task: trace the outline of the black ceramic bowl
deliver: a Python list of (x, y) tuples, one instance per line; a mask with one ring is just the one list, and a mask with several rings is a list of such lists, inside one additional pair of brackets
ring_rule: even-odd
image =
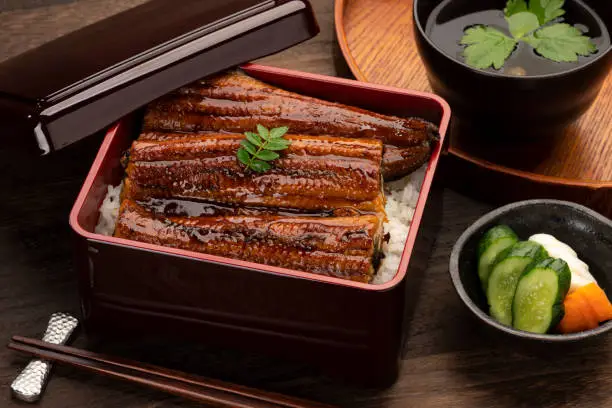
[[(530, 137), (555, 133), (585, 112), (597, 97), (612, 63), (612, 51), (610, 47), (604, 50), (599, 50), (589, 63), (561, 73), (536, 76), (513, 76), (475, 69), (446, 54), (428, 38), (425, 31), (427, 21), (432, 11), (444, 0), (414, 0), (414, 28), (417, 47), (428, 74), (429, 81), (434, 91), (448, 101), (460, 123), (483, 130), (486, 135), (493, 136), (500, 134)], [(593, 10), (607, 27), (608, 32), (612, 35), (612, 0), (570, 0), (582, 3)], [(504, 8), (506, 0), (453, 0), (460, 7), (470, 11)], [(573, 5), (578, 11), (585, 10)], [(565, 8), (571, 7), (568, 0)], [(484, 3), (488, 6), (484, 7), (478, 5)]]
[(481, 287), (477, 271), (477, 249), (479, 240), (488, 229), (499, 224), (505, 224), (511, 227), (522, 240), (536, 233), (548, 233), (571, 246), (578, 254), (580, 259), (587, 263), (594, 278), (611, 299), (612, 291), (612, 221), (585, 207), (569, 202), (553, 200), (530, 200), (515, 203), (502, 207), (483, 216), (467, 229), (458, 240), (453, 248), (450, 260), (450, 272), (453, 283), (460, 297), (470, 310), (483, 322), (508, 334), (527, 339), (541, 340), (551, 342), (566, 342), (592, 337), (612, 329), (612, 321), (607, 322), (595, 329), (573, 334), (548, 334), (542, 335), (516, 330), (498, 323), (488, 315), (487, 301)]

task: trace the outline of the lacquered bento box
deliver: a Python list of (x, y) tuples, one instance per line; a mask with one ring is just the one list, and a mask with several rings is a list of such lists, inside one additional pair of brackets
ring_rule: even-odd
[(99, 216), (98, 209), (110, 185), (119, 185), (123, 174), (119, 159), (139, 132), (141, 114), (136, 113), (126, 116), (108, 132), (72, 210), (69, 220), (77, 240), (76, 257), (84, 323), (88, 332), (102, 334), (115, 331), (185, 336), (195, 340), (275, 354), (316, 364), (329, 372), (335, 372), (366, 384), (389, 384), (397, 375), (403, 341), (418, 286), (418, 277), (424, 270), (429, 254), (439, 201), (429, 194), (450, 116), (449, 106), (436, 95), (363, 83), (356, 81), (250, 64), (241, 67), (247, 74), (276, 86), (306, 95), (366, 108), (376, 112), (425, 118), (439, 126), (441, 137), (431, 156), (397, 275), (389, 282), (381, 285), (367, 284), (116, 238), (93, 233)]

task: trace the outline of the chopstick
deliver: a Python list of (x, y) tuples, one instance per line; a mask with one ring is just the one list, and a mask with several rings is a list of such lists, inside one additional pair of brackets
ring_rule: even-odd
[(18, 336), (14, 336), (8, 345), (9, 349), (26, 353), (46, 360), (65, 364), (99, 374), (137, 384), (177, 396), (217, 407), (246, 408), (333, 408), (332, 406), (234, 384), (206, 378), (193, 376), (181, 372), (116, 357), (107, 356), (81, 349), (44, 342), (40, 340)]

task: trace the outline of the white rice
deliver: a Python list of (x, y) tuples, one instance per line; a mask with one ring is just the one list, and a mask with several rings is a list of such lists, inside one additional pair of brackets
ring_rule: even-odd
[(383, 244), (383, 251), (384, 257), (377, 273), (372, 282), (374, 284), (382, 284), (391, 280), (397, 273), (407, 237), (418, 199), (427, 166), (426, 164), (411, 174), (399, 180), (385, 184), (385, 190), (386, 202), (385, 209), (388, 221), (384, 225), (384, 232), (390, 234), (390, 238), (388, 243)]
[(99, 210), (100, 214), (95, 230), (96, 233), (110, 236), (114, 233), (115, 225), (118, 217), (120, 204), (120, 194), (124, 184), (122, 183), (116, 187), (108, 186), (108, 190), (104, 200)]
[[(390, 241), (383, 245), (383, 252), (385, 256), (372, 283), (381, 284), (388, 282), (396, 275), (418, 199), (427, 166), (425, 165), (413, 173), (397, 181), (386, 183), (385, 188), (386, 203), (385, 208), (388, 221), (384, 225), (384, 232), (390, 234)], [(100, 208), (100, 217), (94, 232), (109, 236), (113, 234), (118, 215), (120, 204), (120, 195), (123, 185), (123, 183), (115, 187), (109, 186), (107, 194)]]

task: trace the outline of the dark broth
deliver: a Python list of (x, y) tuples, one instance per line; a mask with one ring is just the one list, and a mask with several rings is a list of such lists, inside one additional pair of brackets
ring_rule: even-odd
[[(444, 0), (434, 9), (428, 19), (426, 26), (426, 32), (432, 42), (448, 55), (460, 61), (465, 62), (463, 55), (464, 46), (459, 44), (464, 32), (467, 27), (480, 24), (492, 26), (511, 37), (503, 12), (506, 1), (476, 0)], [(514, 75), (521, 71), (523, 75), (530, 76), (552, 74), (570, 70), (587, 63), (603, 51), (610, 47), (610, 35), (603, 22), (592, 10), (576, 0), (567, 0), (564, 7), (567, 13), (563, 16), (564, 22), (575, 26), (589, 36), (597, 47), (598, 51), (586, 57), (580, 55), (578, 62), (570, 63), (558, 63), (539, 56), (531, 46), (521, 41), (513, 53), (500, 70), (490, 68), (485, 71)]]

